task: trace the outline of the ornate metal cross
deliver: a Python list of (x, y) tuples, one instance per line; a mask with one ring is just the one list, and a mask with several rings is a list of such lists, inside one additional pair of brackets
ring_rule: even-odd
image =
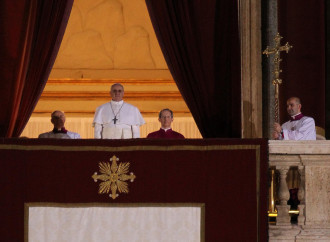
[(283, 37), (282, 38), (278, 32), (274, 39), (275, 41), (275, 47), (271, 48), (268, 45), (267, 48), (262, 53), (267, 55), (267, 58), (270, 54), (274, 54), (274, 70), (272, 73), (274, 74), (274, 78), (271, 83), (275, 86), (275, 94), (274, 92), (275, 100), (275, 116), (274, 118), (277, 123), (279, 122), (279, 86), (282, 82), (282, 79), (279, 77), (282, 70), (280, 70), (280, 63), (283, 59), (280, 59), (280, 52), (285, 50), (287, 54), (289, 51), (293, 46), (289, 46), (288, 42), (283, 46), (280, 45), (280, 42)]

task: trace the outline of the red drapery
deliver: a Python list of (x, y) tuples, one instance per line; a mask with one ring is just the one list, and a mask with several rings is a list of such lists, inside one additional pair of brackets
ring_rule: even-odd
[(0, 115), (0, 137), (18, 137), (23, 130), (43, 90), (56, 57), (67, 23), (71, 11), (73, 0), (58, 1), (50, 0), (3, 0), (0, 4), (0, 18), (1, 22), (0, 27), (0, 38), (1, 42), (0, 51), (0, 104), (2, 108)]
[[(96, 140), (14, 139), (0, 139), (0, 164), (2, 171), (0, 178), (1, 189), (0, 204), (0, 212), (3, 223), (0, 227), (1, 241), (23, 241), (24, 233), (24, 203), (60, 203), (64, 206), (68, 203), (78, 204), (114, 203), (118, 205), (128, 203), (138, 205), (164, 203), (170, 204), (187, 203), (194, 203), (205, 204), (205, 241), (210, 242), (227, 241), (262, 242), (267, 241), (267, 191), (268, 187), (267, 178), (267, 153), (268, 148), (266, 139), (202, 139), (176, 140), (154, 139), (119, 140)], [(129, 183), (129, 194), (121, 193), (114, 201), (106, 194), (98, 194), (99, 182), (95, 183), (91, 176), (99, 170), (99, 162), (108, 162), (114, 154), (119, 158), (118, 165), (122, 162), (130, 162), (129, 171), (137, 175), (133, 183)]]
[(297, 1), (278, 0), (278, 15), (279, 33), (283, 36), (282, 45), (287, 42), (294, 47), (288, 54), (282, 54), (283, 61), (281, 65), (283, 83), (280, 88), (280, 113), (281, 123), (289, 119), (286, 111), (286, 101), (289, 97), (296, 96), (301, 98), (302, 104), (302, 112), (306, 115), (311, 116), (316, 120), (316, 125), (325, 128), (325, 0), (307, 1)]
[(192, 114), (201, 133), (204, 138), (223, 137), (240, 137), (241, 127), (240, 112), (241, 108), (240, 75), (240, 52), (237, 1), (213, 0), (203, 1), (199, 0), (193, 1), (184, 0), (180, 1), (174, 0), (146, 0), (147, 5), (154, 29), (169, 69), (178, 87)]

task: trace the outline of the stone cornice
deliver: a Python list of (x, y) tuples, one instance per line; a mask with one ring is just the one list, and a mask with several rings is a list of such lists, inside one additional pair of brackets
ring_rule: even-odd
[[(79, 100), (83, 99), (94, 100), (110, 100), (110, 95), (108, 91), (97, 91), (99, 92), (93, 91), (65, 91), (67, 92), (59, 91), (44, 91), (41, 96), (39, 100), (49, 100), (70, 99)], [(164, 92), (158, 91), (140, 92), (125, 92), (125, 100), (158, 100), (167, 101), (171, 100), (184, 101), (180, 93), (181, 92)]]
[(301, 165), (301, 159), (299, 155), (270, 155), (269, 158), (269, 165), (270, 167), (277, 166), (297, 166)]
[(303, 141), (281, 141), (269, 140), (269, 153), (270, 155), (277, 154), (292, 154), (290, 155), (297, 154), (301, 155), (305, 154), (309, 154), (318, 155), (316, 154), (330, 155), (330, 140)]
[(169, 85), (176, 86), (174, 80), (168, 79), (143, 79), (145, 80), (137, 79), (88, 79), (84, 78), (84, 79), (63, 78), (61, 79), (50, 79), (47, 81), (47, 85), (111, 85), (116, 83), (120, 83), (125, 86), (128, 85), (135, 85), (139, 86), (144, 85)]

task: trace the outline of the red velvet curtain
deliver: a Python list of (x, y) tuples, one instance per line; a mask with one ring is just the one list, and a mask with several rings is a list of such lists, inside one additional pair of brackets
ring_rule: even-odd
[(240, 81), (240, 50), (238, 20), (238, 10), (237, 1), (215, 0), (204, 1), (200, 0), (191, 1), (187, 0), (146, 0), (147, 5), (154, 29), (169, 69), (184, 99), (192, 114), (201, 133), (204, 138), (225, 137), (240, 137), (241, 130), (240, 105), (241, 100)]
[(282, 45), (287, 42), (294, 47), (288, 54), (285, 53), (281, 56), (283, 60), (281, 64), (283, 83), (280, 88), (280, 115), (281, 123), (289, 119), (286, 111), (286, 101), (289, 97), (296, 96), (300, 97), (302, 102), (302, 112), (306, 115), (311, 116), (316, 120), (316, 125), (325, 128), (325, 62), (325, 0), (304, 1), (294, 0), (289, 1), (285, 0), (278, 0), (278, 23), (279, 33), (283, 36)]
[(54, 62), (63, 36), (72, 7), (73, 0), (65, 0), (61, 1), (51, 0), (2, 0), (0, 4), (0, 79), (0, 104), (2, 108), (2, 112), (0, 112), (0, 137), (18, 137), (23, 130), (42, 92), (47, 80)]

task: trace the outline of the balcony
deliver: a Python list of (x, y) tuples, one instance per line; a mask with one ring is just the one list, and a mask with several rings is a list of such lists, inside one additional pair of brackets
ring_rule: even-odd
[[(330, 241), (330, 141), (320, 140), (315, 141), (269, 141), (269, 167), (271, 176), (273, 181), (270, 186), (270, 204), (269, 208), (270, 212), (276, 211), (276, 221), (269, 224), (269, 241)], [(298, 187), (298, 197), (299, 203), (297, 207), (297, 212), (290, 211), (290, 205), (287, 204), (290, 197), (289, 188), (293, 188), (292, 184)], [(296, 220), (292, 220), (292, 213), (299, 213)]]

